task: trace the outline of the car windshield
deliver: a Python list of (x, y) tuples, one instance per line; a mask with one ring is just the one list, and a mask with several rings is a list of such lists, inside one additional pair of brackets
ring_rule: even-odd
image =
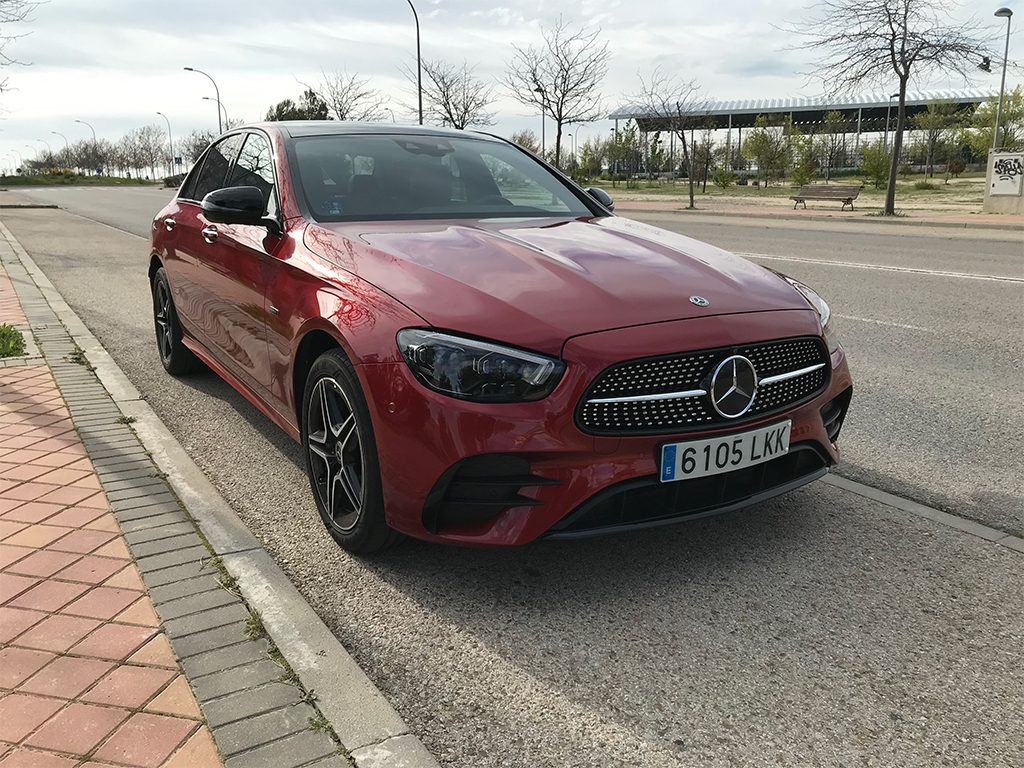
[(311, 214), (317, 221), (336, 221), (378, 219), (473, 218), (541, 216), (591, 216), (595, 213), (559, 178), (515, 146), (487, 140), (409, 135), (341, 135), (298, 139), (294, 145), (301, 185)]

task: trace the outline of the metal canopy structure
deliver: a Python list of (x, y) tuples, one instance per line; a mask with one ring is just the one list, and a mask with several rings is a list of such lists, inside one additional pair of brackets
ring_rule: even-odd
[[(824, 97), (707, 102), (694, 109), (691, 128), (699, 128), (711, 125), (718, 129), (742, 128), (753, 127), (758, 115), (778, 115), (791, 116), (794, 126), (823, 125), (827, 113), (831, 111), (843, 112), (858, 133), (883, 132), (889, 107), (894, 115), (898, 99), (889, 99), (885, 93), (845, 98)], [(927, 110), (929, 102), (943, 102), (952, 103), (962, 108), (975, 107), (989, 98), (996, 98), (996, 92), (978, 89), (907, 92), (906, 109), (909, 117)], [(668, 129), (668, 119), (653, 116), (641, 106), (623, 106), (609, 115), (608, 119), (619, 120), (634, 119), (641, 131), (650, 132)]]

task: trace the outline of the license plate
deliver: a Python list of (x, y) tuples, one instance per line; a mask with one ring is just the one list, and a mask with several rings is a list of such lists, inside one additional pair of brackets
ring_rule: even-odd
[(661, 482), (671, 482), (691, 479), (729, 472), (762, 463), (788, 453), (790, 439), (791, 421), (787, 421), (730, 436), (668, 444), (662, 446), (661, 463)]

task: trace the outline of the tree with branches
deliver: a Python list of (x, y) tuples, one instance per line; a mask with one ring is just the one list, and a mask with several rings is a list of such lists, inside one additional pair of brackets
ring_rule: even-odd
[(600, 28), (588, 32), (582, 29), (575, 29), (560, 16), (551, 28), (542, 29), (543, 46), (513, 47), (515, 52), (501, 81), (512, 97), (524, 105), (538, 107), (556, 123), (554, 162), (560, 168), (563, 129), (566, 124), (591, 122), (603, 116), (599, 90), (607, 71), (610, 55), (607, 42), (598, 42)]
[(519, 131), (514, 132), (509, 139), (513, 143), (534, 154), (540, 155), (541, 150), (540, 143), (535, 133), (527, 128)]
[(686, 81), (672, 75), (668, 75), (656, 68), (649, 78), (640, 77), (641, 86), (639, 91), (630, 97), (634, 105), (648, 117), (655, 120), (679, 140), (683, 153), (683, 159), (689, 182), (689, 209), (695, 208), (694, 196), (695, 166), (687, 135), (707, 114), (707, 99), (701, 95), (701, 90), (694, 80)]
[(270, 108), (266, 116), (266, 121), (323, 120), (330, 120), (329, 108), (326, 102), (320, 98), (314, 89), (307, 87), (297, 103), (289, 99), (285, 99)]
[(931, 101), (926, 111), (919, 113), (912, 118), (913, 127), (920, 132), (925, 156), (925, 171), (928, 177), (934, 177), (934, 164), (937, 158), (951, 141), (965, 117), (952, 101)]
[(357, 73), (350, 74), (340, 70), (329, 73), (322, 70), (322, 80), (315, 86), (304, 85), (312, 89), (327, 106), (334, 119), (341, 121), (374, 122), (383, 121), (387, 115), (387, 97), (376, 89), (371, 87), (369, 78), (360, 78)]
[[(23, 36), (12, 31), (12, 26), (29, 21), (29, 15), (40, 3), (29, 0), (0, 0), (0, 67), (21, 63), (12, 57), (6, 50), (8, 45)], [(0, 83), (0, 94), (9, 89), (7, 78), (1, 78)]]
[(899, 99), (885, 208), (885, 215), (895, 215), (895, 191), (904, 131), (907, 123), (906, 92), (911, 78), (922, 79), (935, 74), (958, 75), (967, 80), (972, 79), (983, 54), (988, 53), (991, 39), (979, 37), (975, 32), (979, 24), (974, 18), (961, 24), (952, 20), (950, 4), (944, 0), (818, 0), (811, 15), (784, 29), (803, 37), (805, 42), (794, 47), (818, 54), (815, 74), (833, 94), (850, 93), (868, 86), (889, 87), (894, 77), (898, 82)]
[[(425, 119), (461, 130), (473, 125), (484, 126), (494, 125), (494, 113), (488, 109), (494, 101), (494, 85), (474, 75), (474, 68), (464, 61), (461, 66), (439, 59), (422, 61), (424, 111)], [(413, 88), (417, 88), (417, 72), (407, 66), (404, 71)]]

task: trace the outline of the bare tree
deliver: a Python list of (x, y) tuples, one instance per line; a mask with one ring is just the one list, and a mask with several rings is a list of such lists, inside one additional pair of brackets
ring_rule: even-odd
[[(494, 113), (487, 110), (494, 100), (493, 91), (495, 86), (473, 75), (474, 68), (464, 61), (461, 66), (449, 63), (441, 59), (422, 61), (424, 112), (426, 118), (460, 130), (472, 125), (483, 126), (493, 125)], [(417, 72), (407, 66), (404, 71), (407, 78), (415, 89), (417, 83)]]
[(387, 114), (387, 97), (377, 90), (369, 86), (370, 78), (359, 78), (358, 73), (349, 74), (341, 70), (330, 73), (322, 71), (322, 81), (316, 85), (310, 86), (304, 83), (307, 87), (311, 87), (327, 105), (334, 118), (340, 121), (376, 122), (384, 120)]
[(657, 121), (658, 126), (674, 134), (680, 140), (689, 183), (689, 208), (695, 208), (694, 197), (694, 164), (686, 133), (698, 124), (707, 111), (707, 99), (701, 96), (701, 91), (694, 81), (685, 81), (677, 77), (664, 74), (660, 69), (656, 69), (647, 81), (640, 75), (641, 86), (639, 92), (629, 97), (636, 107), (647, 117)]
[(513, 143), (535, 154), (539, 155), (541, 151), (539, 140), (532, 130), (527, 129), (523, 129), (512, 134), (509, 140)]
[[(11, 26), (19, 23), (29, 21), (28, 16), (40, 3), (27, 0), (0, 0), (0, 66), (6, 66), (20, 63), (4, 50), (10, 43), (25, 35), (11, 32)], [(8, 89), (8, 79), (4, 78), (0, 80), (0, 94)]]
[(911, 78), (924, 78), (933, 74), (960, 75), (966, 80), (971, 80), (983, 53), (989, 53), (990, 38), (982, 38), (974, 34), (980, 23), (974, 19), (961, 23), (952, 22), (949, 3), (944, 0), (817, 0), (812, 14), (785, 29), (805, 38), (805, 42), (795, 47), (819, 54), (814, 75), (822, 80), (832, 93), (849, 93), (867, 86), (889, 87), (894, 77), (899, 81), (899, 101), (885, 208), (886, 215), (895, 215), (895, 187), (907, 116), (905, 107), (907, 87)]
[(501, 81), (508, 90), (511, 96), (523, 104), (539, 107), (556, 122), (556, 136), (554, 160), (556, 166), (560, 166), (563, 126), (568, 123), (584, 123), (593, 121), (603, 116), (598, 90), (606, 74), (610, 55), (607, 42), (598, 43), (600, 28), (590, 32), (572, 29), (560, 16), (552, 28), (542, 29), (544, 45), (538, 48), (513, 46), (515, 53)]
[(180, 141), (179, 148), (187, 164), (190, 165), (196, 162), (205, 149), (212, 143), (216, 136), (212, 131), (202, 131), (194, 129)]

